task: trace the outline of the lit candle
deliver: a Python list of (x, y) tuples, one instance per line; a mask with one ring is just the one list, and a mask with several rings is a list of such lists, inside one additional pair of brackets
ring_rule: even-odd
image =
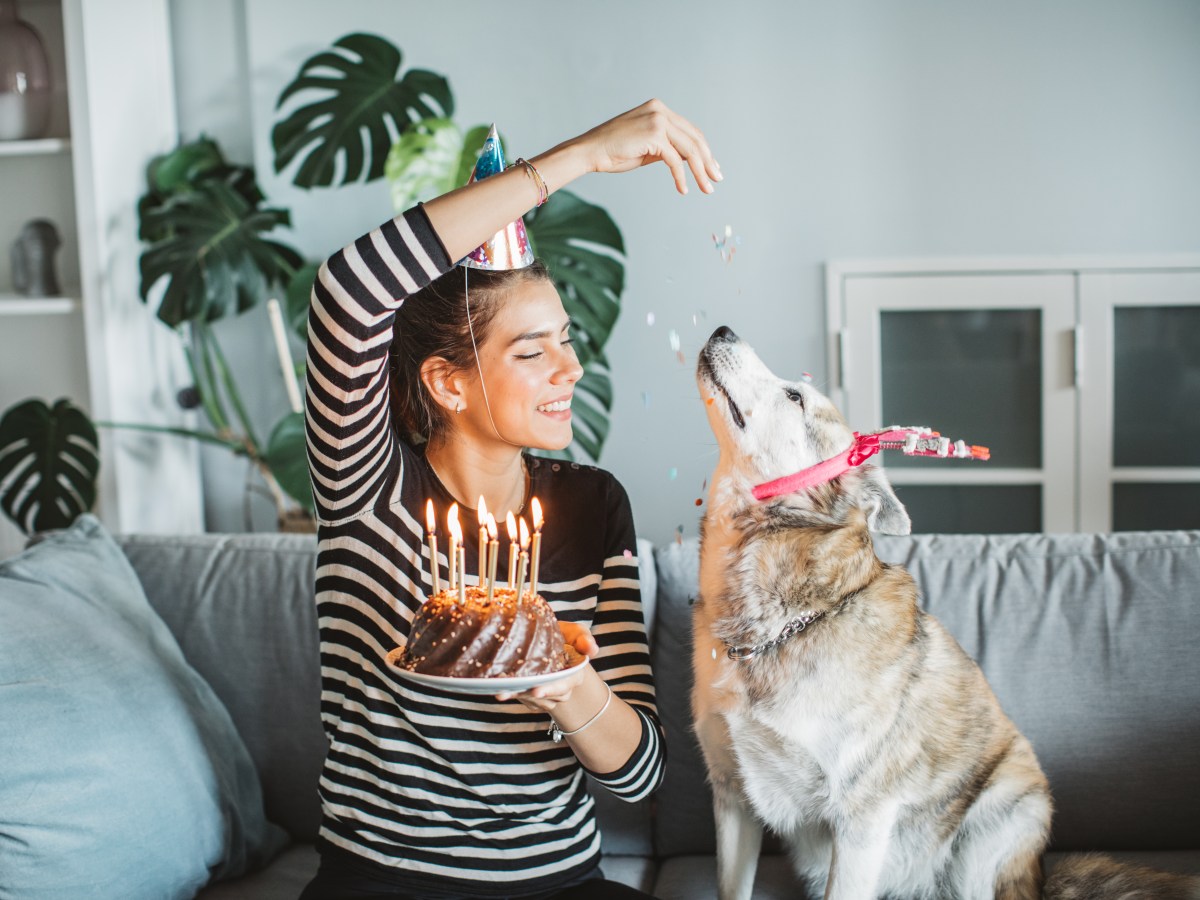
[(535, 496), (531, 502), (531, 507), (534, 530), (532, 538), (531, 564), (529, 585), (531, 595), (536, 595), (539, 570), (541, 539), (541, 533), (543, 522), (542, 510), (539, 500)]
[(517, 526), (514, 514), (510, 511), (507, 515), (506, 522), (510, 543), (508, 566), (508, 588), (515, 590), (519, 547)]
[(498, 549), (499, 545), (497, 524), (493, 515), (489, 513), (487, 519), (487, 531), (489, 539), (487, 555), (488, 559), (487, 602), (492, 602), (496, 581), (496, 574), (498, 559)]
[(458, 504), (454, 502), (448, 512), (448, 529), (450, 538), (449, 553), (449, 581), (448, 590), (452, 592), (456, 590), (458, 582), (458, 552), (461, 535), (461, 527), (459, 523)]
[(438, 558), (434, 511), (432, 500), (427, 500), (426, 519), (429, 546), (430, 550), (432, 582), (432, 591), (433, 595), (440, 593), (439, 564)]
[(453, 516), (450, 521), (452, 545), (456, 547), (457, 563), (459, 574), (457, 584), (458, 602), (465, 605), (466, 600), (465, 563), (465, 551), (462, 528), (459, 521), (457, 503), (453, 508)]
[(519, 600), (523, 589), (528, 557), (527, 549), (530, 542), (530, 536), (529, 531), (524, 519), (519, 519), (520, 549), (518, 564), (518, 568), (516, 590), (518, 600)]
[(479, 525), (478, 565), (479, 575), (478, 585), (483, 588), (486, 580), (488, 535), (487, 526), (487, 508), (483, 494), (479, 495), (477, 513)]

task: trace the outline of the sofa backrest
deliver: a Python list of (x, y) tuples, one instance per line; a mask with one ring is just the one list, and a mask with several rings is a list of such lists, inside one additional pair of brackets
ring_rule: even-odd
[[(1007, 713), (1030, 740), (1050, 780), (1056, 803), (1052, 845), (1063, 850), (1191, 849), (1200, 845), (1200, 769), (1195, 760), (1200, 741), (1200, 655), (1194, 648), (1200, 629), (1200, 531), (1112, 534), (972, 536), (940, 535), (877, 539), (877, 552), (884, 561), (904, 564), (917, 580), (924, 608), (935, 615), (979, 663)], [(656, 850), (665, 855), (714, 852), (714, 833), (703, 764), (691, 728), (691, 602), (698, 590), (698, 545), (694, 539), (657, 548), (658, 616), (654, 663), (664, 719), (670, 755), (665, 783), (658, 796), (659, 808), (671, 811), (655, 823)]]
[[(138, 575), (148, 599), (172, 631), (191, 665), (205, 678), (228, 709), (258, 768), (268, 818), (287, 829), (295, 839), (312, 841), (321, 821), (317, 784), (327, 745), (319, 717), (319, 659), (314, 594), (316, 540), (311, 534), (200, 534), (187, 536), (128, 535), (117, 538)], [(594, 790), (606, 853), (647, 854), (651, 852), (650, 801), (628, 805), (603, 790)], [(656, 602), (652, 547), (639, 541), (644, 603), (650, 616)]]

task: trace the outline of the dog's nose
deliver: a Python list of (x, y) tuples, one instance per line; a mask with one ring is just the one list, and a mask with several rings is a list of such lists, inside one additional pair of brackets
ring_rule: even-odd
[(719, 342), (735, 342), (739, 340), (738, 336), (727, 326), (719, 326), (713, 333), (709, 339), (710, 343)]

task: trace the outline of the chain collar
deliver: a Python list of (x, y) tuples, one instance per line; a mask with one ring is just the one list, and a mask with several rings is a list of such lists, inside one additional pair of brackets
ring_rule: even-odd
[(726, 643), (728, 658), (737, 661), (744, 661), (752, 659), (758, 655), (784, 642), (793, 636), (803, 631), (814, 622), (824, 616), (825, 611), (805, 613), (788, 622), (777, 637), (766, 643), (751, 647), (736, 647)]

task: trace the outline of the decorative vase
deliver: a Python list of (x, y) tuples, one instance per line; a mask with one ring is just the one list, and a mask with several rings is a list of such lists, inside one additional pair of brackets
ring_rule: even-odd
[(0, 0), (0, 140), (22, 140), (39, 138), (45, 135), (49, 121), (51, 104), (51, 86), (48, 61), (42, 39), (32, 27), (18, 19), (16, 0)]

